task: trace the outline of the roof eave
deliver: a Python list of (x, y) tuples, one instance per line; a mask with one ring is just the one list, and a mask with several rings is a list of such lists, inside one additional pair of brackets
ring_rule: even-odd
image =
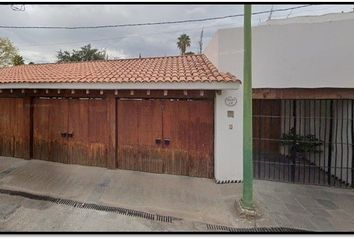
[(153, 82), (119, 83), (58, 83), (4, 83), (0, 84), (0, 89), (97, 89), (104, 90), (135, 89), (168, 90), (232, 90), (236, 90), (240, 88), (241, 81), (237, 80), (238, 81), (216, 82), (168, 82), (170, 83), (163, 82), (159, 83), (157, 82)]

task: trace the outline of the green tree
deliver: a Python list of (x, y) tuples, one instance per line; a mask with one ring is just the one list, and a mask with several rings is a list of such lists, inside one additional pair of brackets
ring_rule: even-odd
[(307, 153), (312, 152), (317, 153), (322, 151), (318, 149), (322, 144), (322, 141), (318, 139), (315, 135), (309, 134), (305, 135), (301, 135), (297, 134), (295, 128), (291, 128), (289, 132), (290, 133), (283, 133), (282, 137), (281, 138), (281, 144), (289, 147), (292, 152), (292, 150), (298, 153)]
[(15, 55), (17, 54), (17, 50), (9, 39), (5, 38), (0, 38), (0, 67), (4, 67), (9, 66), (12, 64), (12, 60)]
[(24, 64), (24, 60), (22, 56), (18, 54), (16, 54), (12, 59), (12, 65), (15, 66), (22, 65)]
[(57, 62), (79, 62), (95, 60), (102, 60), (106, 59), (106, 52), (104, 51), (100, 51), (97, 49), (91, 47), (91, 43), (82, 47), (78, 50), (73, 49), (71, 52), (59, 50), (57, 53)]
[(192, 51), (188, 51), (190, 52), (186, 52), (185, 55), (194, 55), (196, 54)]
[(187, 48), (190, 47), (191, 43), (190, 37), (186, 34), (183, 34), (179, 36), (177, 40), (178, 40), (177, 42), (177, 46), (180, 50), (181, 51), (181, 55), (185, 55), (186, 51)]

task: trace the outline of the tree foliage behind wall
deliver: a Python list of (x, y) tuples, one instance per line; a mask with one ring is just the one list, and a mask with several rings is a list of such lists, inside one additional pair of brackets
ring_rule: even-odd
[(57, 52), (57, 62), (80, 62), (96, 60), (102, 60), (106, 59), (107, 56), (105, 51), (99, 51), (98, 49), (94, 48), (91, 47), (91, 43), (82, 47), (78, 50), (73, 49), (71, 52), (61, 50)]
[(0, 38), (0, 67), (4, 67), (12, 65), (12, 61), (13, 59), (17, 54), (17, 50), (9, 39), (5, 38)]
[(17, 54), (12, 58), (12, 65), (15, 66), (22, 65), (24, 64), (24, 60), (22, 56)]

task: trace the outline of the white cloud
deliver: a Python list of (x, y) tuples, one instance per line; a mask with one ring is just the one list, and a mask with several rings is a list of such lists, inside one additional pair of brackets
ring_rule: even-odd
[(125, 51), (121, 50), (109, 49), (105, 49), (107, 54), (108, 54), (109, 59), (123, 59), (131, 57), (127, 54), (123, 52)]
[(56, 58), (55, 59), (55, 55), (48, 53), (39, 51), (27, 50), (21, 50), (20, 49), (19, 54), (22, 55), (25, 61), (25, 63), (33, 62), (38, 63), (42, 63), (55, 62)]
[[(50, 30), (28, 29), (0, 29), (0, 37), (7, 37), (12, 40), (26, 60), (38, 63), (56, 61), (56, 50), (70, 50), (91, 43), (93, 47), (107, 50), (109, 56), (122, 58), (131, 57), (137, 57), (140, 53), (144, 56), (175, 55), (179, 52), (176, 46), (176, 39), (183, 31), (190, 35), (192, 42), (191, 51), (197, 51), (197, 44), (202, 27), (204, 27), (204, 46), (207, 46), (207, 42), (218, 28), (241, 26), (243, 19), (239, 17), (222, 20), (185, 24), (165, 25), (153, 26), (87, 30)], [(0, 5), (0, 19), (1, 25), (29, 26), (87, 26), (132, 23), (170, 21), (188, 19), (193, 19), (220, 16), (243, 13), (243, 5), (110, 5), (26, 5), (26, 11), (12, 11), (9, 5)], [(319, 5), (293, 11), (291, 15), (312, 14), (318, 14), (330, 11), (352, 10), (351, 5), (341, 6), (323, 6)], [(271, 5), (254, 5), (254, 11), (269, 10)], [(268, 14), (254, 16), (254, 23), (267, 18)], [(277, 17), (287, 16), (289, 12), (273, 14)], [(288, 4), (276, 6), (274, 8), (283, 8), (292, 6)]]

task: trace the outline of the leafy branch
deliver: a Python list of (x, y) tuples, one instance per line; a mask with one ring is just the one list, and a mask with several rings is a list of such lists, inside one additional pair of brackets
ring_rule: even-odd
[(323, 143), (322, 141), (318, 139), (315, 135), (310, 134), (306, 135), (302, 135), (296, 134), (295, 128), (291, 128), (289, 133), (284, 133), (281, 138), (281, 144), (286, 146), (290, 146), (292, 150), (295, 150), (295, 152), (303, 153), (307, 153), (312, 152), (317, 153), (322, 152), (320, 151), (322, 150), (318, 149)]

